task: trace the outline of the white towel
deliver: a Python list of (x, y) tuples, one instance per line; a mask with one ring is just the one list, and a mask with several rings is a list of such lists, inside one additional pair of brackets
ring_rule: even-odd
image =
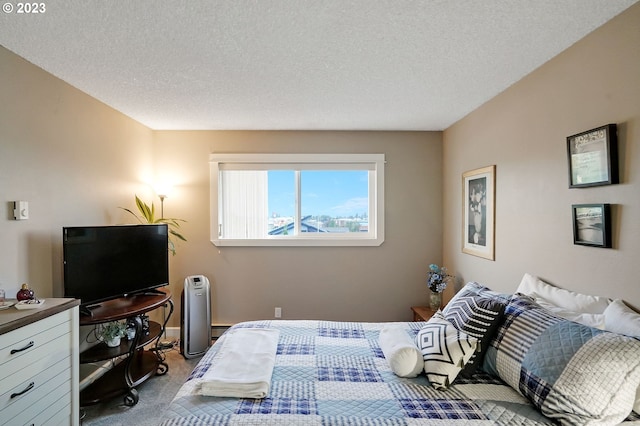
[(212, 360), (212, 365), (199, 381), (199, 394), (208, 396), (249, 398), (263, 398), (268, 395), (274, 366), (280, 332), (274, 329), (238, 328), (227, 332), (223, 337), (222, 346)]
[(420, 374), (424, 367), (424, 362), (422, 354), (418, 348), (414, 341), (404, 329), (398, 326), (386, 326), (380, 331), (379, 340), (380, 347), (392, 370), (395, 374), (401, 377), (413, 378)]

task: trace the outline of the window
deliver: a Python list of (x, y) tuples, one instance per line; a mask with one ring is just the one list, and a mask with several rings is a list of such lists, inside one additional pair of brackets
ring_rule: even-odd
[(211, 241), (218, 246), (374, 246), (382, 244), (384, 237), (384, 154), (211, 154)]

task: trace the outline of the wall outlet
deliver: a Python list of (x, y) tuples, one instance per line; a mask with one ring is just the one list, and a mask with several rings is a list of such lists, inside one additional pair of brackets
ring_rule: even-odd
[(280, 307), (275, 307), (274, 317), (277, 318), (281, 318), (282, 314), (282, 308)]

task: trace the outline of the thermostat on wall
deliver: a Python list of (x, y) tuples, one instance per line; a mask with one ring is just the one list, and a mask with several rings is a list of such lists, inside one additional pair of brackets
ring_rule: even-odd
[(28, 202), (24, 201), (14, 201), (14, 219), (17, 220), (24, 220), (28, 219), (29, 215), (28, 214)]

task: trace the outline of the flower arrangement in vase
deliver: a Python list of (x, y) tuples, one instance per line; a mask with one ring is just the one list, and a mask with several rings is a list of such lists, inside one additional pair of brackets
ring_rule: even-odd
[(429, 264), (429, 271), (427, 274), (427, 285), (430, 291), (430, 303), (429, 305), (432, 310), (439, 310), (442, 304), (442, 293), (445, 289), (448, 282), (454, 277), (447, 273), (446, 267), (441, 267), (435, 264)]

